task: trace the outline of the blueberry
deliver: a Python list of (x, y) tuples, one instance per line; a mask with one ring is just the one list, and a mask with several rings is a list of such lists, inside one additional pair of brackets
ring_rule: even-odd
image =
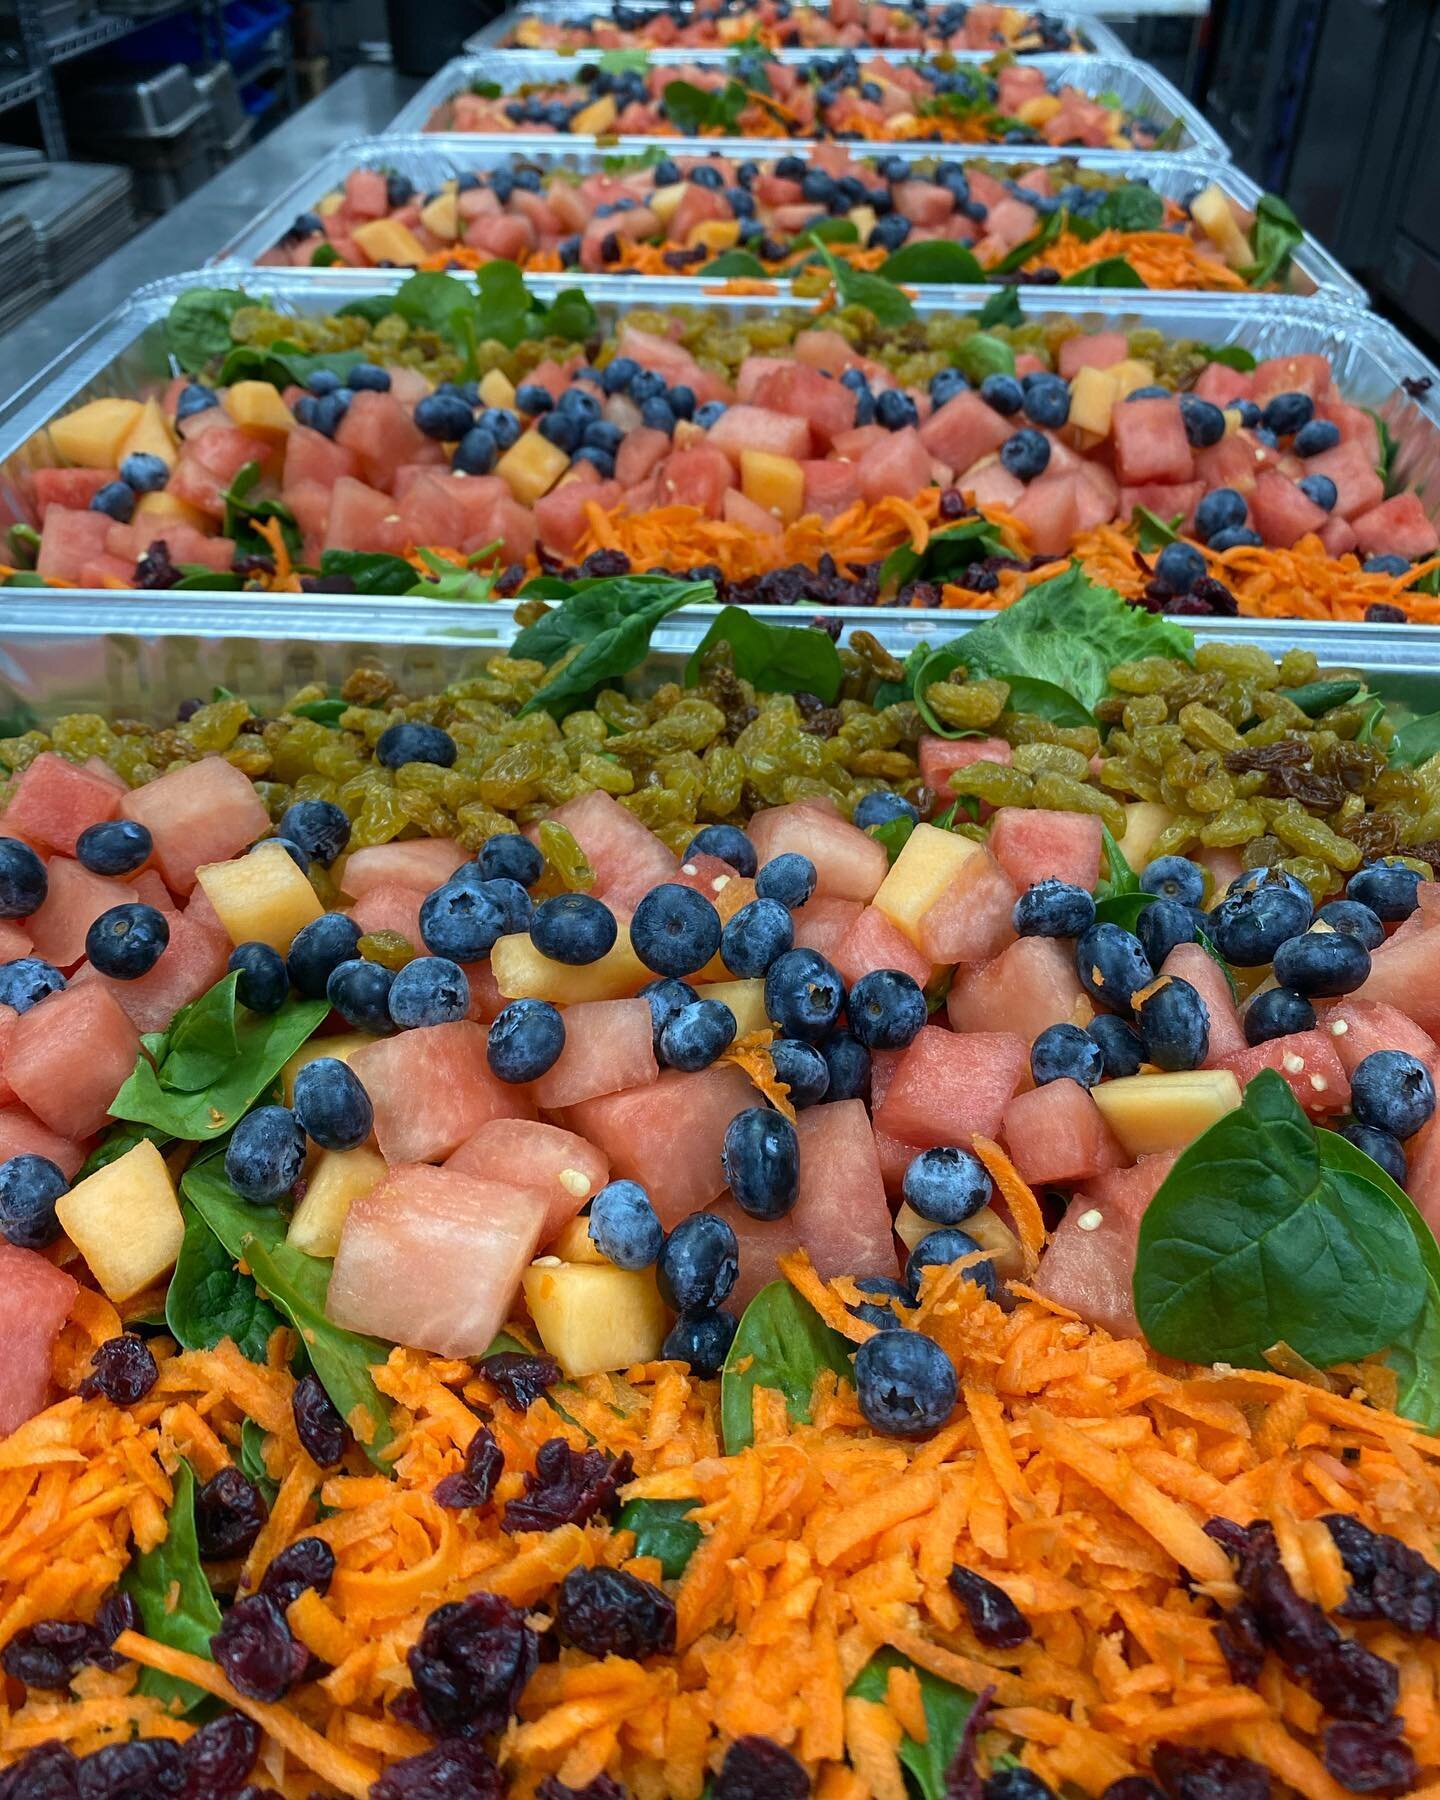
[(703, 1379), (713, 1378), (721, 1372), (738, 1328), (738, 1321), (734, 1314), (716, 1307), (678, 1318), (662, 1342), (660, 1359), (679, 1361), (688, 1365), (692, 1374)]
[(1013, 909), (1013, 926), (1020, 936), (1049, 937), (1078, 937), (1095, 922), (1095, 901), (1084, 888), (1052, 878), (1048, 878), (1033, 885), (1020, 895)]
[(591, 464), (602, 479), (608, 479), (614, 474), (615, 460), (611, 452), (587, 443), (582, 443), (574, 453), (573, 462)]
[(1345, 899), (1328, 902), (1319, 909), (1316, 916), (1318, 922), (1329, 925), (1335, 931), (1346, 932), (1355, 937), (1369, 950), (1374, 951), (1386, 940), (1383, 923), (1371, 908), (1355, 900)]
[(255, 941), (241, 943), (232, 952), (227, 963), (227, 972), (239, 972), (235, 995), (242, 1006), (253, 1012), (267, 1014), (277, 1012), (290, 994), (289, 979), (284, 958), (270, 945)]
[(530, 920), (530, 936), (536, 948), (552, 960), (575, 966), (591, 965), (606, 955), (617, 941), (618, 929), (614, 914), (598, 899), (584, 893), (566, 893), (542, 902)]
[(463, 969), (453, 960), (441, 956), (430, 955), (415, 958), (397, 972), (389, 996), (390, 1015), (394, 1024), (402, 1029), (426, 1027), (463, 1020), (468, 1014), (471, 998), (468, 982)]
[(1046, 1028), (1035, 1039), (1031, 1047), (1029, 1067), (1036, 1088), (1063, 1079), (1073, 1080), (1086, 1089), (1093, 1088), (1101, 1079), (1104, 1072), (1104, 1058), (1100, 1047), (1086, 1031), (1070, 1023), (1057, 1023)]
[(793, 921), (789, 910), (775, 900), (756, 899), (742, 906), (724, 925), (720, 939), (720, 953), (726, 966), (737, 978), (748, 979), (762, 976), (778, 956), (792, 948), (794, 937)]
[(783, 1115), (766, 1106), (754, 1106), (737, 1113), (725, 1130), (722, 1152), (722, 1165), (731, 1194), (743, 1211), (758, 1220), (777, 1220), (792, 1211), (798, 1197), (800, 1150), (795, 1128)]
[(1197, 534), (1209, 543), (1219, 534), (1245, 527), (1248, 512), (1247, 503), (1242, 495), (1234, 488), (1220, 487), (1209, 491), (1203, 495), (1196, 508), (1195, 520)]
[(757, 854), (752, 842), (742, 830), (732, 825), (716, 824), (704, 827), (692, 838), (685, 852), (686, 861), (697, 855), (709, 855), (729, 863), (742, 877), (753, 878), (757, 870)]
[(1175, 594), (1187, 594), (1206, 573), (1205, 559), (1201, 552), (1192, 545), (1182, 542), (1166, 544), (1160, 553), (1155, 566), (1155, 577)]
[(343, 384), (340, 377), (333, 371), (328, 369), (316, 369), (308, 378), (306, 385), (308, 393), (318, 398), (337, 392)]
[(913, 824), (919, 822), (919, 811), (911, 802), (888, 790), (876, 790), (864, 795), (856, 805), (853, 814), (853, 822), (857, 828), (867, 830), (899, 818), (909, 818)]
[(226, 1177), (231, 1187), (243, 1199), (257, 1205), (271, 1204), (290, 1192), (303, 1170), (307, 1149), (305, 1135), (293, 1111), (284, 1106), (269, 1105), (257, 1108), (241, 1119), (231, 1136), (224, 1159)]
[(1365, 1056), (1351, 1072), (1351, 1107), (1356, 1118), (1363, 1124), (1389, 1133), (1401, 1140), (1408, 1139), (1431, 1119), (1436, 1110), (1436, 1090), (1429, 1068), (1414, 1055), (1397, 1050), (1381, 1050)]
[(1002, 443), (999, 454), (1001, 462), (1007, 471), (1018, 479), (1028, 482), (1043, 474), (1049, 464), (1051, 453), (1050, 443), (1041, 432), (1030, 428), (1023, 428), (1013, 434)]
[(561, 450), (569, 454), (578, 448), (583, 437), (584, 423), (573, 414), (559, 411), (553, 411), (543, 415), (537, 428), (541, 435)]
[(1035, 426), (1057, 429), (1068, 421), (1070, 409), (1070, 391), (1067, 383), (1057, 375), (1036, 382), (1023, 391), (1023, 411)]
[(121, 523), (128, 523), (133, 516), (136, 498), (134, 490), (121, 480), (104, 484), (92, 496), (89, 503), (89, 510), (103, 514)]
[(979, 389), (981, 398), (994, 410), (1005, 416), (1012, 416), (1021, 410), (1025, 396), (1019, 382), (1012, 376), (1001, 374), (993, 374), (984, 378)]
[(322, 1149), (336, 1151), (352, 1150), (367, 1139), (373, 1126), (373, 1107), (365, 1087), (345, 1062), (335, 1057), (318, 1057), (305, 1064), (295, 1075), (292, 1105), (297, 1120), (309, 1138)]
[(457, 745), (449, 733), (436, 726), (410, 721), (402, 721), (387, 727), (377, 740), (374, 751), (375, 761), (385, 768), (398, 769), (410, 763), (424, 763), (446, 768), (454, 766), (457, 754)]
[(17, 839), (0, 836), (0, 917), (7, 918), (27, 917), (42, 905), (48, 892), (48, 879), (45, 864), (30, 846)]
[(500, 907), (484, 883), (472, 885), (451, 880), (428, 894), (421, 905), (419, 917), (420, 933), (426, 948), (435, 955), (449, 958), (461, 964), (479, 961), (488, 956), (498, 940), (509, 928)]
[(993, 1191), (991, 1179), (983, 1164), (968, 1150), (953, 1145), (926, 1149), (910, 1161), (904, 1173), (902, 1185), (903, 1199), (921, 1219), (939, 1226), (956, 1226), (989, 1205)]
[(1379, 860), (1367, 864), (1352, 875), (1347, 883), (1346, 896), (1367, 906), (1383, 921), (1394, 922), (1408, 918), (1418, 907), (1418, 891), (1421, 878), (1418, 872), (1398, 862)]
[(822, 1039), (835, 1023), (845, 999), (844, 982), (836, 969), (819, 953), (809, 949), (793, 949), (773, 962), (765, 977), (765, 1004), (767, 1017), (779, 1027), (782, 1035), (812, 1041)]
[(493, 1074), (506, 1083), (519, 1084), (537, 1080), (552, 1068), (563, 1050), (566, 1036), (563, 1015), (552, 1003), (532, 998), (514, 1000), (504, 1007), (490, 1026), (487, 1041), (487, 1062)]
[(0, 1002), (23, 1014), (50, 993), (63, 990), (66, 986), (65, 977), (47, 961), (31, 956), (0, 963)]
[(717, 401), (708, 401), (697, 408), (694, 423), (707, 430), (717, 422), (727, 409), (724, 403)]
[(298, 845), (307, 858), (328, 867), (348, 845), (350, 834), (350, 822), (344, 811), (332, 802), (317, 799), (297, 802), (286, 809), (277, 826), (278, 834)]
[(572, 385), (561, 395), (556, 410), (579, 419), (586, 427), (600, 420), (600, 400), (585, 387)]
[(477, 861), (479, 871), (484, 880), (509, 879), (528, 889), (539, 880), (544, 871), (544, 856), (536, 845), (519, 833), (502, 833), (486, 840), (479, 851)]
[(915, 401), (909, 394), (898, 388), (884, 389), (876, 398), (876, 418), (878, 423), (888, 430), (896, 431), (919, 424), (919, 416)]
[(902, 971), (884, 968), (866, 973), (850, 991), (847, 1003), (848, 1016), (853, 1032), (867, 1048), (874, 1050), (895, 1050), (907, 1047), (919, 1033), (928, 1016), (925, 995), (913, 976)]
[(1315, 1028), (1316, 1018), (1314, 1007), (1305, 996), (1290, 989), (1277, 987), (1261, 991), (1251, 999), (1243, 1014), (1243, 1026), (1247, 1042), (1252, 1046)]
[(1079, 980), (1093, 1001), (1109, 1009), (1128, 1015), (1131, 1008), (1131, 996), (1154, 979), (1153, 969), (1138, 938), (1113, 923), (1098, 923), (1087, 930), (1077, 942), (1075, 960)]
[(588, 1236), (602, 1255), (621, 1269), (635, 1271), (650, 1267), (656, 1262), (664, 1243), (664, 1230), (646, 1191), (635, 1181), (621, 1179), (610, 1182), (596, 1194), (590, 1206), (588, 1218)]
[(734, 1040), (737, 1030), (734, 1013), (724, 1003), (709, 999), (700, 999), (686, 1005), (670, 1019), (661, 1031), (661, 1059), (667, 1066), (687, 1072), (694, 1072), (710, 1066), (719, 1058)]
[(1314, 402), (1308, 394), (1289, 392), (1274, 396), (1262, 411), (1263, 426), (1280, 437), (1297, 433), (1314, 418)]
[[(602, 385), (607, 395), (612, 395), (626, 390), (640, 370), (640, 365), (633, 359), (627, 356), (621, 356), (613, 359), (602, 372)], [(672, 185), (681, 178), (677, 169), (674, 176), (662, 183), (657, 174), (657, 185)]]
[(583, 443), (585, 447), (594, 447), (602, 450), (613, 457), (619, 450), (623, 442), (624, 434), (619, 426), (604, 419), (596, 419), (586, 426)]
[(1313, 910), (1308, 893), (1299, 894), (1271, 877), (1273, 872), (1259, 872), (1266, 877), (1262, 884), (1231, 892), (1212, 910), (1210, 935), (1224, 959), (1240, 967), (1255, 967), (1273, 961), (1280, 946), (1308, 928)]
[(819, 1047), (826, 1065), (828, 1082), (826, 1099), (831, 1102), (859, 1099), (869, 1103), (871, 1098), (872, 1062), (869, 1050), (853, 1032), (839, 1030), (829, 1035)]
[(1355, 1121), (1349, 1121), (1336, 1127), (1338, 1134), (1375, 1161), (1398, 1186), (1405, 1188), (1408, 1178), (1408, 1165), (1404, 1147), (1392, 1133)]
[(1238, 547), (1258, 548), (1263, 547), (1264, 541), (1258, 533), (1248, 528), (1223, 531), (1209, 540), (1209, 547), (1218, 554)]
[(1334, 448), (1340, 443), (1340, 432), (1337, 424), (1326, 420), (1312, 419), (1296, 432), (1292, 447), (1295, 454), (1302, 458), (1308, 458)]
[(459, 395), (436, 392), (424, 396), (415, 405), (412, 416), (414, 425), (430, 439), (447, 442), (458, 442), (473, 426), (473, 410)]
[(308, 872), (309, 859), (305, 851), (295, 841), (283, 836), (276, 836), (262, 839), (251, 845), (246, 854), (249, 855), (276, 846), (281, 847), (294, 863), (303, 873)]
[(1191, 1070), (1202, 1064), (1209, 1049), (1210, 1013), (1198, 992), (1188, 981), (1173, 977), (1163, 977), (1136, 1006), (1135, 1019), (1149, 1061), (1165, 1071)]
[(679, 1012), (699, 998), (696, 992), (688, 983), (672, 978), (661, 978), (641, 988), (639, 996), (646, 999), (651, 1012), (653, 1046), (658, 1060), (661, 1054), (661, 1039), (664, 1028)]
[(1308, 996), (1335, 996), (1351, 992), (1364, 983), (1370, 973), (1371, 961), (1369, 953), (1359, 939), (1344, 933), (1307, 931), (1290, 938), (1276, 950), (1273, 961), (1275, 977), (1282, 986), (1293, 988)]
[(51, 1161), (37, 1154), (23, 1153), (12, 1156), (0, 1164), (0, 1238), (17, 1247), (30, 1250), (42, 1250), (59, 1238), (61, 1230), (56, 1211), (56, 1201), (68, 1191), (68, 1184), (61, 1170)]
[(531, 417), (548, 414), (554, 406), (554, 398), (545, 386), (535, 383), (523, 383), (515, 390), (514, 403), (517, 410)]
[[(946, 1226), (931, 1231), (915, 1245), (906, 1262), (905, 1279), (912, 1291), (918, 1292), (922, 1275), (926, 1268), (947, 1266), (982, 1249), (981, 1245), (969, 1234), (958, 1228)], [(988, 1297), (993, 1297), (996, 1287), (996, 1274), (993, 1261), (988, 1259), (972, 1265), (964, 1271), (964, 1278), (982, 1288)]]
[(630, 382), (630, 396), (635, 403), (642, 406), (646, 400), (654, 398), (663, 398), (667, 391), (667, 384), (663, 376), (653, 369), (640, 368)]
[(1252, 399), (1235, 397), (1226, 402), (1225, 410), (1237, 412), (1240, 416), (1240, 423), (1243, 428), (1252, 431), (1260, 425), (1262, 416), (1260, 408)]
[(704, 1313), (718, 1307), (733, 1289), (739, 1273), (739, 1248), (734, 1229), (715, 1213), (697, 1212), (688, 1215), (671, 1231), (657, 1261), (656, 1274), (660, 1294), (666, 1305), (683, 1316)]
[(1118, 1016), (1102, 1013), (1094, 1018), (1088, 1028), (1089, 1034), (1101, 1049), (1105, 1075), (1110, 1078), (1118, 1078), (1137, 1074), (1145, 1058), (1144, 1046), (1133, 1026)]
[(1218, 444), (1225, 434), (1226, 423), (1223, 411), (1213, 403), (1189, 393), (1180, 395), (1180, 411), (1188, 442), (1194, 449), (1208, 448)]
[(709, 900), (693, 889), (677, 883), (664, 883), (650, 890), (636, 906), (630, 925), (631, 946), (641, 962), (658, 974), (682, 977), (702, 969), (720, 949), (722, 930), (719, 914)]
[(166, 915), (153, 906), (139, 902), (121, 904), (106, 910), (89, 926), (85, 941), (86, 954), (91, 964), (99, 973), (121, 980), (133, 980), (147, 974), (159, 960), (169, 943), (170, 929)]
[(201, 384), (192, 382), (181, 391), (176, 404), (176, 423), (188, 417), (219, 406), (219, 396), (211, 389)]
[(492, 433), (476, 425), (469, 429), (459, 439), (451, 460), (451, 468), (463, 474), (482, 476), (489, 474), (498, 459), (500, 448)]
[(917, 1332), (899, 1328), (879, 1331), (860, 1346), (855, 1357), (857, 1399), (865, 1419), (874, 1431), (883, 1435), (913, 1437), (936, 1430), (949, 1418), (958, 1397), (958, 1382), (954, 1366), (939, 1344)]
[(693, 418), (696, 408), (696, 397), (692, 388), (683, 384), (677, 384), (670, 389), (668, 398), (671, 411), (677, 419), (686, 420)]
[(799, 1110), (825, 1099), (829, 1089), (829, 1069), (825, 1059), (813, 1045), (796, 1039), (782, 1037), (773, 1041), (770, 1047), (772, 1061), (777, 1079), (787, 1085), (790, 1103)]
[(123, 459), (120, 468), (120, 479), (136, 493), (158, 492), (164, 489), (168, 483), (170, 471), (164, 460), (150, 453), (134, 452)]
[(1141, 890), (1158, 898), (1176, 902), (1187, 907), (1198, 907), (1203, 901), (1205, 889), (1205, 872), (1199, 865), (1184, 857), (1172, 855), (1158, 858), (1149, 863), (1139, 877)]
[(341, 913), (326, 913), (302, 927), (292, 941), (287, 958), (287, 970), (290, 982), (304, 998), (318, 999), (324, 996), (331, 972), (343, 962), (356, 957), (361, 931), (351, 918)]
[(475, 428), (483, 431), (491, 437), (502, 452), (517, 442), (521, 432), (520, 420), (515, 412), (507, 408), (487, 407), (478, 414)]
[(792, 851), (774, 857), (760, 868), (756, 877), (756, 889), (758, 897), (775, 899), (792, 910), (804, 905), (814, 893), (817, 881), (817, 873), (813, 862), (806, 856)]
[(1136, 932), (1152, 967), (1158, 971), (1176, 945), (1195, 942), (1195, 915), (1190, 907), (1168, 900), (1157, 900), (1141, 911), (1136, 921)]
[(1171, 398), (1171, 391), (1161, 384), (1150, 384), (1131, 390), (1125, 397), (1126, 402), (1134, 402), (1152, 398)]
[(1302, 478), (1297, 484), (1301, 492), (1315, 504), (1328, 512), (1333, 511), (1338, 501), (1338, 487), (1330, 476), (1318, 472)]
[(940, 370), (931, 378), (929, 392), (934, 407), (938, 409), (969, 388), (969, 383), (961, 371), (955, 368), (948, 367)]
[(356, 363), (347, 373), (344, 384), (354, 391), (390, 392), (392, 384), (390, 372), (374, 363)]
[(1262, 865), (1246, 869), (1231, 885), (1229, 894), (1249, 893), (1265, 887), (1280, 886), (1307, 903), (1310, 898), (1309, 890), (1299, 878), (1277, 865)]
[(332, 1006), (353, 1029), (376, 1035), (386, 1035), (394, 1029), (389, 1010), (389, 997), (395, 974), (383, 965), (358, 958), (352, 958), (340, 963), (329, 975), (326, 986), (326, 995)]
[(1405, 575), (1411, 566), (1408, 558), (1393, 554), (1380, 554), (1367, 557), (1362, 566), (1363, 572), (1399, 576)]

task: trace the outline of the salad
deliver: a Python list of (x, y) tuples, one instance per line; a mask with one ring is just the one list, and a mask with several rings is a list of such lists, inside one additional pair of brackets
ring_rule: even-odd
[(625, 689), (677, 585), (654, 577), (592, 582), (524, 604), (518, 639), (441, 693), (409, 697), (373, 665), (265, 716), (223, 689), (162, 724), (75, 714), (3, 741), (0, 1165), (1, 1793), (416, 1796), (1099, 1798), (1421, 1793), (1440, 1773), (1425, 1684), (1436, 1628), (1440, 1158), (1435, 1128), (1440, 728), (1308, 653), (1195, 640), (1070, 569), (994, 620), (896, 663), (875, 641), (722, 612), (687, 664)]
[(715, 586), (726, 601), (970, 608), (1006, 604), (1078, 556), (1090, 573), (1144, 607), (1180, 613), (1435, 620), (1439, 537), (1421, 499), (1396, 472), (1396, 445), (1380, 416), (1351, 400), (1324, 353), (1256, 358), (1242, 347), (1168, 338), (1155, 328), (1095, 329), (1061, 313), (1026, 319), (1012, 290), (997, 293), (978, 315), (918, 314), (901, 286), (841, 263), (821, 244), (841, 305), (823, 313), (634, 308), (606, 328), (579, 289), (538, 300), (512, 263), (489, 262), (470, 281), (430, 272), (319, 318), (277, 312), (238, 289), (193, 289), (173, 303), (165, 340), (179, 373), (163, 388), (91, 400), (51, 421), (30, 487), (33, 515), (11, 532), (12, 583), (130, 588), (323, 587), (478, 600), (525, 590), (542, 569), (599, 576), (658, 570)]
[(909, 284), (1001, 281), (1228, 292), (1286, 290), (1305, 284), (1290, 261), (1303, 233), (1285, 203), (1267, 195), (1252, 214), (1213, 183), (1198, 181), (1184, 205), (1125, 175), (1069, 162), (1001, 165), (975, 159), (854, 158), (847, 146), (817, 146), (808, 153), (758, 161), (718, 155), (608, 158), (590, 173), (513, 154), (504, 165), (449, 178), (427, 194), (401, 173), (360, 168), (295, 221), (262, 265), (455, 269), (508, 258), (527, 270), (724, 278), (792, 275), (798, 292), (826, 293), (832, 282), (818, 245), (848, 265)]

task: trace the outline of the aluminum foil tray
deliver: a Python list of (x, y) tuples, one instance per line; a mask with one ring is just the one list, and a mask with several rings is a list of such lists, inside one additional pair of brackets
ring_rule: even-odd
[[(1126, 109), (1146, 117), (1162, 130), (1177, 121), (1181, 128), (1177, 151), (1199, 152), (1219, 163), (1230, 161), (1228, 148), (1215, 130), (1169, 81), (1145, 63), (1112, 56), (1061, 55), (1026, 57), (1026, 66), (1041, 69), (1049, 80), (1060, 79), (1088, 95), (1115, 94)], [(444, 66), (391, 121), (386, 135), (446, 130), (451, 99), (475, 81), (498, 82), (507, 93), (531, 83), (566, 80), (596, 56), (490, 50), (483, 55), (457, 58)], [(651, 53), (656, 63), (727, 63), (731, 52), (662, 52)], [(828, 52), (806, 48), (771, 53), (781, 62), (806, 63)], [(856, 51), (859, 62), (916, 60), (900, 52)], [(772, 142), (793, 152), (797, 139), (746, 139), (752, 151)], [(1137, 154), (1132, 150), (1092, 153), (1119, 157)], [(987, 61), (983, 55), (973, 55), (960, 60)], [(567, 134), (560, 134), (563, 142), (574, 142)], [(514, 134), (532, 139), (542, 134)], [(672, 138), (653, 140), (672, 144)]]
[[(584, 174), (600, 170), (619, 153), (628, 140), (604, 148), (558, 136), (531, 141), (459, 134), (359, 139), (336, 148), (283, 191), (210, 260), (254, 262), (280, 240), (298, 214), (311, 209), (357, 167), (404, 175), (426, 192), (452, 176), (504, 166), (517, 157), (542, 173), (559, 168)], [(1216, 165), (1203, 158), (1144, 152), (1124, 157), (1109, 153), (997, 146), (947, 147), (946, 154), (1040, 163), (1068, 160), (1146, 182), (1165, 197), (1183, 201), (1212, 180), (1231, 198), (1253, 211), (1262, 189), (1232, 164)], [(1365, 289), (1309, 234), (1291, 259), (1296, 296), (1318, 295), (1364, 305)], [(666, 144), (671, 155), (712, 155), (719, 151), (753, 156), (754, 146), (750, 140), (676, 139)], [(876, 152), (914, 162), (936, 158), (934, 145), (906, 144)], [(656, 278), (667, 291), (672, 278)]]

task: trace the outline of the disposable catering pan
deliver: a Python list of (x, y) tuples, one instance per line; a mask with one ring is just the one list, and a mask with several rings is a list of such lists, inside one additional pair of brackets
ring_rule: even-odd
[[(463, 50), (473, 53), (502, 48), (521, 19), (530, 16), (548, 23), (579, 24), (597, 17), (610, 17), (615, 11), (614, 0), (532, 0), (497, 16), (465, 41)], [(1062, 11), (1043, 7), (1032, 9), (1045, 12), (1047, 17), (1083, 39), (1090, 52), (1123, 57), (1127, 52), (1119, 36), (1099, 19), (1067, 8)], [(627, 1), (627, 9), (631, 14), (654, 13), (670, 10), (664, 4)], [(795, 10), (824, 10), (827, 0), (804, 0)]]
[[(1090, 97), (1111, 96), (1125, 109), (1145, 118), (1162, 132), (1173, 125), (1178, 128), (1177, 140), (1167, 147), (1182, 152), (1197, 151), (1221, 163), (1230, 161), (1226, 143), (1174, 86), (1146, 63), (1109, 56), (1044, 55), (1025, 59), (1027, 67), (1043, 70), (1047, 80), (1072, 86)], [(445, 65), (391, 121), (386, 135), (447, 130), (450, 100), (476, 83), (498, 83), (505, 94), (532, 84), (572, 80), (579, 69), (597, 62), (597, 56), (514, 51), (490, 51), (480, 57), (460, 57)], [(653, 62), (727, 66), (732, 53), (716, 51), (651, 52)], [(800, 65), (831, 54), (819, 49), (771, 52), (776, 60)], [(907, 52), (855, 51), (861, 64), (878, 60), (915, 61)], [(792, 150), (797, 140), (780, 138), (774, 141)], [(752, 152), (769, 140), (747, 139)], [(973, 55), (956, 59), (982, 63), (989, 58)], [(1096, 152), (1113, 156), (1132, 155), (1133, 151)]]
[[(519, 163), (543, 174), (559, 169), (583, 175), (613, 168), (628, 139), (603, 148), (566, 138), (517, 139), (447, 134), (359, 139), (338, 147), (293, 182), (219, 250), (212, 260), (254, 263), (281, 240), (298, 215), (313, 209), (326, 194), (341, 187), (352, 170), (365, 169), (406, 176), (424, 193), (439, 187), (447, 178)], [(1253, 211), (1263, 191), (1233, 164), (1215, 164), (1202, 157), (1139, 152), (1125, 157), (1106, 152), (1011, 146), (948, 146), (940, 153), (934, 145), (876, 146), (874, 154), (920, 164), (941, 154), (957, 159), (1039, 164), (1069, 161), (1150, 185), (1158, 194), (1183, 202), (1211, 182), (1245, 209)], [(1291, 258), (1291, 295), (1320, 297), (1364, 304), (1364, 288), (1308, 233)], [(752, 158), (756, 148), (751, 140), (666, 140), (671, 156), (733, 154)], [(856, 156), (863, 158), (869, 147), (856, 145)], [(670, 278), (661, 278), (666, 293), (672, 285)], [(805, 146), (797, 144), (792, 153), (804, 155)]]

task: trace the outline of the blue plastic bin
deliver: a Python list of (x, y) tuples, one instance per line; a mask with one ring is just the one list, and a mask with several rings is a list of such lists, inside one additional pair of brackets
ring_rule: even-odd
[[(206, 59), (199, 19), (192, 13), (182, 13), (139, 30), (111, 46), (108, 52), (129, 63), (160, 64), (177, 62), (196, 65)], [(292, 9), (286, 0), (227, 0), (222, 15), (226, 59), (239, 70), (258, 60), (271, 33), (287, 23)]]

